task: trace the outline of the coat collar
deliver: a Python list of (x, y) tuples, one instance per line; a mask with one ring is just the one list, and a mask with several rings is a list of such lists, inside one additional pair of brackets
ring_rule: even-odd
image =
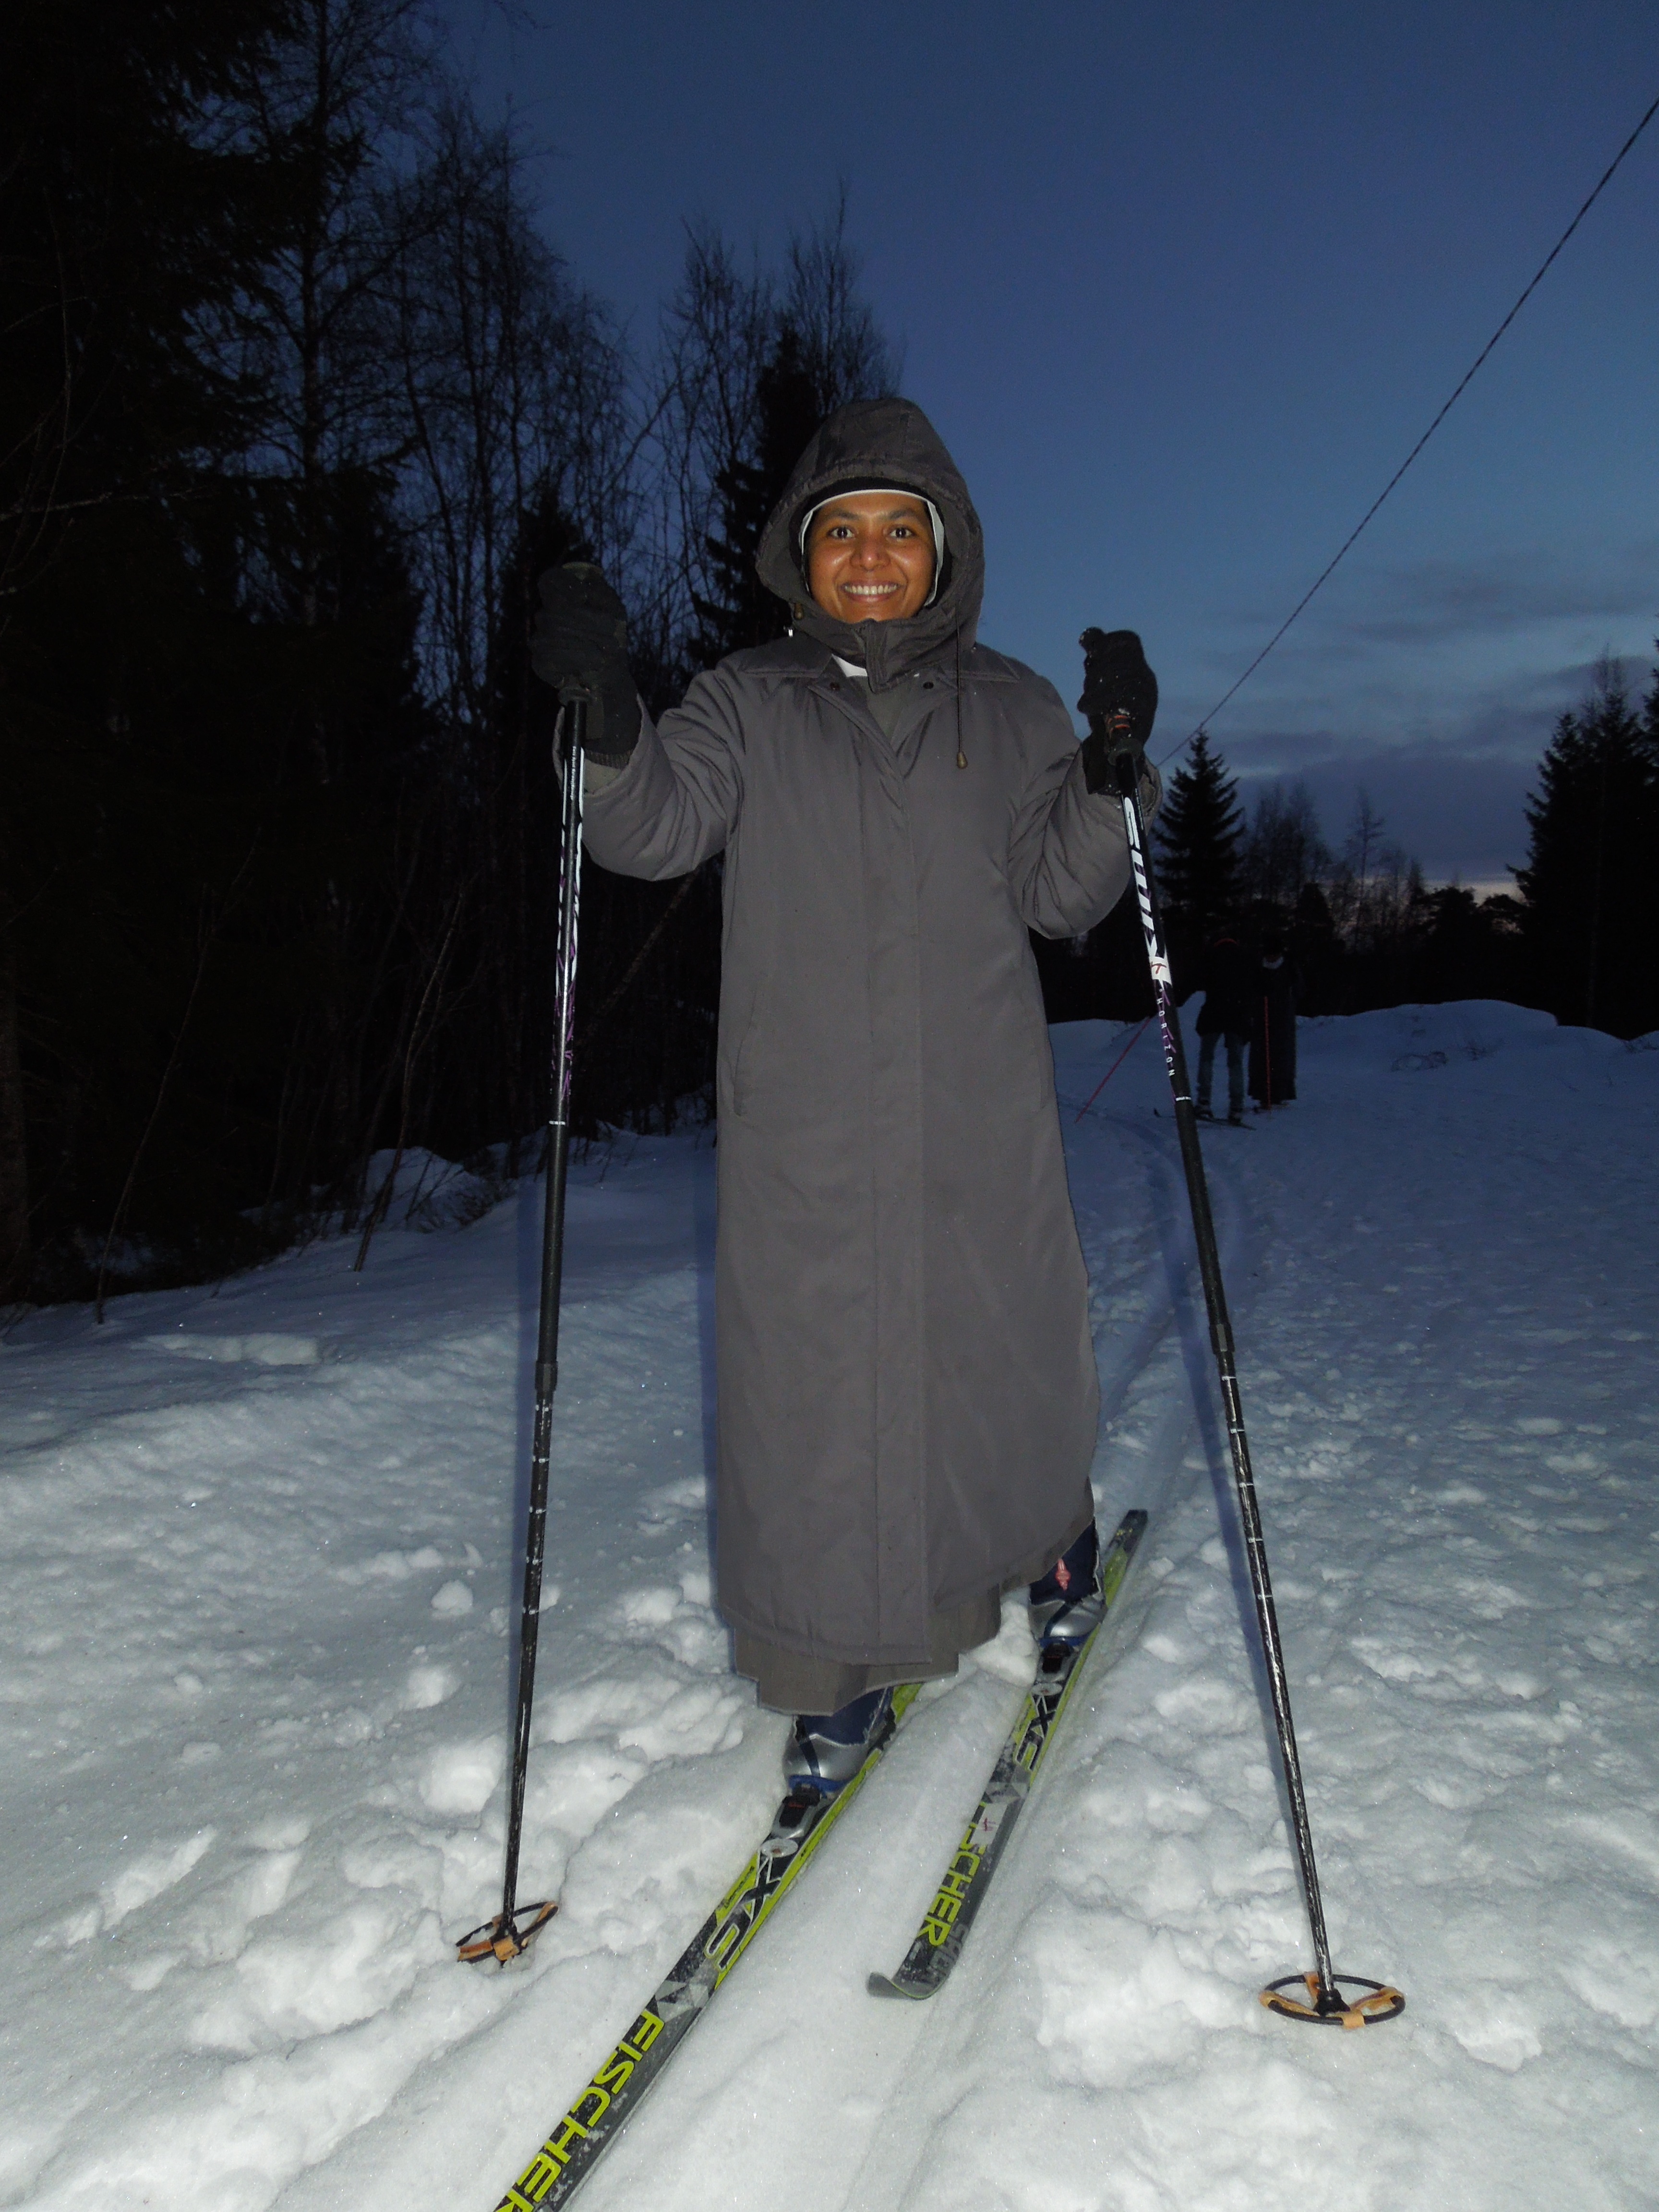
[[(836, 684), (856, 684), (859, 678), (843, 677), (836, 664), (836, 654), (830, 646), (799, 628), (787, 636), (766, 646), (749, 649), (739, 657), (744, 674), (784, 680)], [(1018, 671), (1000, 655), (985, 647), (964, 642), (960, 661), (963, 683), (1018, 682)], [(942, 688), (954, 690), (957, 662), (954, 639), (941, 641), (917, 668)]]

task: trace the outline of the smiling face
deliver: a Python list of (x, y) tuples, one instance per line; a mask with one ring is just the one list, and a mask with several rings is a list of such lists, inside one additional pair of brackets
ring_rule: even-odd
[(926, 503), (917, 496), (898, 492), (871, 491), (831, 499), (811, 517), (806, 550), (808, 582), (813, 599), (823, 611), (849, 623), (903, 619), (916, 614), (927, 602), (933, 583), (935, 562), (932, 523)]

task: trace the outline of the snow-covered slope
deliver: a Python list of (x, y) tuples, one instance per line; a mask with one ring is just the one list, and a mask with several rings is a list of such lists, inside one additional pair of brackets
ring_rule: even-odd
[[(1407, 2016), (1363, 2036), (1297, 2028), (1262, 2012), (1255, 1990), (1308, 1955), (1252, 1664), (1165, 1090), (1150, 1031), (1080, 1124), (1073, 1118), (1128, 1033), (1096, 1024), (1054, 1032), (1077, 1205), (1091, 1266), (1107, 1415), (1096, 1475), (1103, 1523), (1133, 1503), (1154, 1514), (1115, 1665), (1091, 1668), (957, 1977), (931, 2007), (882, 2006), (862, 1984), (899, 1956), (1030, 1672), (1023, 1620), (921, 1701), (891, 1755), (585, 2194), (583, 2205), (1062, 2212), (1230, 2212), (1235, 2207), (1631, 2209), (1659, 2201), (1659, 1888), (1654, 1231), (1659, 1055), (1484, 1003), (1303, 1025), (1301, 1101), (1249, 1131), (1206, 1136), (1338, 1965), (1403, 1984)], [(784, 1722), (756, 1709), (708, 1601), (712, 1152), (694, 1139), (623, 1145), (577, 1174), (525, 1883), (564, 1901), (530, 1959), (505, 1975), (456, 1967), (450, 1946), (495, 1901), (539, 1198), (529, 1187), (465, 1230), (381, 1231), (362, 1277), (336, 1242), (222, 1286), (33, 1316), (0, 1349), (4, 2051), (0, 2205), (178, 2212), (486, 2212), (740, 1863), (773, 1802)]]

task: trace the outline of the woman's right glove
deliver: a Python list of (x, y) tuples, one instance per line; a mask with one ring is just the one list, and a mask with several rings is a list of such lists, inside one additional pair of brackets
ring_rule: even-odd
[(1137, 785), (1145, 787), (1150, 772), (1145, 752), (1156, 715), (1158, 696), (1158, 681), (1146, 661), (1139, 636), (1127, 629), (1109, 633), (1091, 628), (1080, 640), (1085, 656), (1085, 683), (1079, 707), (1090, 723), (1091, 734), (1083, 744), (1087, 786), (1091, 794), (1116, 790), (1115, 762), (1121, 754), (1133, 761)]
[(596, 565), (579, 562), (543, 573), (538, 586), (541, 605), (532, 630), (531, 659), (535, 674), (557, 691), (562, 704), (582, 699), (588, 706), (583, 750), (597, 763), (621, 767), (630, 757), (641, 726), (641, 708), (627, 658), (628, 626), (623, 602)]

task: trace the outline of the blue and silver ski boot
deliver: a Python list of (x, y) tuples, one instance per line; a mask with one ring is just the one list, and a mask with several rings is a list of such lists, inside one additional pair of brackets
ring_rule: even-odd
[(1085, 1641), (1103, 1618), (1105, 1607), (1097, 1533), (1091, 1522), (1045, 1576), (1030, 1586), (1029, 1598), (1032, 1627), (1040, 1649), (1058, 1645), (1077, 1646)]
[(857, 1698), (830, 1715), (799, 1715), (784, 1753), (785, 1784), (792, 1791), (809, 1787), (823, 1796), (833, 1796), (857, 1774), (872, 1748), (891, 1726), (893, 1692), (891, 1687), (883, 1687)]

